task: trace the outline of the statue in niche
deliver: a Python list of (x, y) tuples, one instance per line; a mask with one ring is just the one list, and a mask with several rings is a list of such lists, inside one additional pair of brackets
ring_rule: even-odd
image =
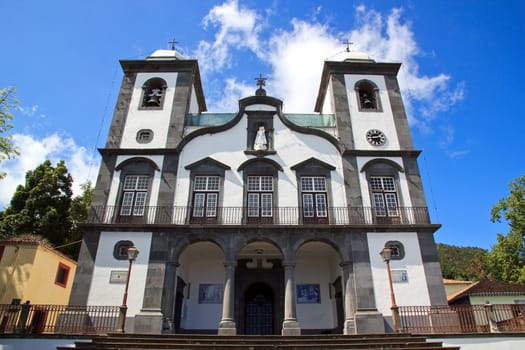
[(265, 130), (264, 126), (259, 126), (255, 139), (253, 147), (253, 149), (257, 151), (260, 150), (267, 150), (267, 139), (265, 134)]

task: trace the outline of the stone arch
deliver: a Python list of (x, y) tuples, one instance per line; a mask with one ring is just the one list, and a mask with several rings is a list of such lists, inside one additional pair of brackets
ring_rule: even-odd
[(150, 158), (142, 157), (131, 157), (120, 162), (114, 169), (119, 171), (125, 169), (129, 167), (135, 167), (138, 165), (143, 164), (148, 165), (153, 169), (157, 171), (161, 171), (157, 163), (151, 159)]
[(364, 164), (361, 168), (360, 172), (365, 172), (369, 171), (369, 169), (377, 166), (378, 165), (383, 164), (389, 166), (399, 172), (404, 172), (404, 170), (403, 166), (396, 162), (392, 160), (384, 158), (377, 158), (369, 161)]
[(302, 330), (307, 332), (308, 329), (321, 329), (325, 332), (336, 333), (341, 333), (344, 323), (343, 272), (340, 265), (344, 261), (340, 250), (335, 243), (328, 239), (314, 239), (302, 240), (295, 253), (295, 280), (296, 288), (297, 320), (301, 325)]

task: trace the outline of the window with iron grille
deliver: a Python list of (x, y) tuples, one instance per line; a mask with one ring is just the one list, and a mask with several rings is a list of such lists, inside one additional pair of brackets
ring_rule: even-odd
[(382, 176), (380, 177), (370, 177), (370, 186), (372, 193), (373, 206), (375, 211), (376, 216), (388, 216), (395, 217), (399, 216), (398, 201), (395, 182), (395, 178), (391, 177)]
[(145, 208), (149, 185), (149, 176), (141, 175), (127, 175), (124, 180), (122, 199), (120, 211), (120, 216), (143, 216), (144, 214)]
[(220, 186), (220, 180), (219, 176), (195, 176), (193, 190), (193, 206), (192, 217), (217, 217), (217, 209)]
[(273, 176), (247, 176), (247, 197), (248, 217), (273, 217)]
[(301, 178), (301, 193), (303, 213), (303, 217), (307, 218), (322, 217), (327, 217), (327, 199), (326, 178), (317, 176), (306, 176)]

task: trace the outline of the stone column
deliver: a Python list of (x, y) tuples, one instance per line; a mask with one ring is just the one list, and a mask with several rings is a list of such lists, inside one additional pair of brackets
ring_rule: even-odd
[(301, 331), (299, 323), (296, 316), (296, 297), (295, 290), (294, 271), (295, 263), (289, 262), (283, 262), (283, 264), (285, 275), (285, 287), (284, 314), (284, 318), (282, 326), (282, 336), (291, 336), (300, 335)]
[(176, 262), (168, 262), (166, 265), (165, 277), (165, 281), (163, 290), (162, 303), (161, 308), (165, 317), (169, 323), (169, 327), (170, 331), (173, 331), (173, 323), (175, 322), (173, 313), (175, 305), (175, 295), (177, 288), (177, 268), (181, 265)]
[(164, 316), (161, 308), (163, 289), (164, 291), (164, 279), (166, 271), (166, 263), (162, 262), (155, 262), (149, 261), (142, 307), (139, 313), (134, 316), (134, 333), (144, 333), (157, 334), (162, 333), (164, 320)]
[(236, 335), (236, 325), (234, 317), (234, 308), (235, 302), (234, 298), (235, 278), (235, 272), (236, 262), (229, 261), (224, 264), (225, 272), (225, 277), (223, 297), (223, 301), (222, 318), (220, 322), (218, 331), (218, 335)]
[(345, 318), (343, 330), (343, 333), (347, 335), (352, 334), (356, 334), (355, 316), (356, 308), (355, 294), (355, 289), (353, 271), (353, 265), (351, 261), (346, 261), (341, 263), (343, 274), (343, 284), (344, 306), (344, 312)]

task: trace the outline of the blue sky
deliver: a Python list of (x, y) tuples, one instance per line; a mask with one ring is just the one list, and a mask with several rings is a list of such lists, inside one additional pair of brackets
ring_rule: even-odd
[(235, 111), (238, 99), (254, 93), (254, 78), (262, 74), (267, 77), (267, 93), (283, 100), (285, 112), (312, 112), (323, 60), (332, 57), (344, 49), (342, 42), (349, 39), (353, 50), (366, 52), (377, 61), (403, 62), (399, 78), (409, 116), (415, 147), (423, 151), (419, 163), (433, 221), (444, 225), (435, 235), (436, 241), (454, 245), (490, 248), (496, 241), (496, 233), (507, 233), (507, 226), (490, 223), (490, 207), (508, 193), (508, 184), (514, 178), (524, 174), (525, 92), (521, 85), (525, 77), (525, 1), (464, 0), (424, 1), (308, 1), (286, 0), (262, 1), (174, 1), (160, 0), (153, 2), (123, 0), (87, 2), (19, 0), (0, 2), (4, 31), (0, 61), (0, 87), (15, 86), (21, 109), (15, 112), (13, 139), (20, 148), (21, 157), (0, 164), (0, 169), (9, 174), (0, 184), (0, 207), (7, 205), (17, 184), (23, 183), (25, 172), (47, 159), (65, 159), (77, 186), (88, 179), (95, 180), (100, 160), (96, 148), (104, 145), (122, 75), (118, 59), (142, 59), (158, 48), (168, 49), (171, 38), (178, 40), (177, 50), (186, 56), (198, 58), (209, 112)]

